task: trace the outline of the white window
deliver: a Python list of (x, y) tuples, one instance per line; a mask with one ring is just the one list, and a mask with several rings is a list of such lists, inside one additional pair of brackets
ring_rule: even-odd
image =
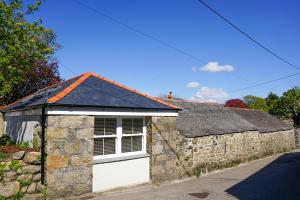
[(146, 153), (146, 135), (145, 118), (129, 118), (125, 117), (121, 118), (105, 118), (95, 117), (94, 138), (94, 159), (103, 158), (118, 157), (122, 156), (139, 154), (142, 153)]

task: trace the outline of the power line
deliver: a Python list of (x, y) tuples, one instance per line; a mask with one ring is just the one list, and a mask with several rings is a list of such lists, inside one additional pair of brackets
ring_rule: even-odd
[[(159, 39), (153, 36), (123, 22), (107, 14), (84, 3), (78, 0), (71, 0), (78, 5), (83, 7), (95, 13), (112, 21), (124, 27), (129, 30), (134, 32), (160, 44), (179, 53), (188, 57), (198, 62), (200, 62), (206, 64), (207, 62), (200, 58), (185, 51)], [(258, 84), (254, 82), (237, 75), (229, 74), (227, 74), (236, 77), (237, 77), (242, 80), (246, 81), (250, 83), (255, 83), (255, 84), (251, 86), (247, 86), (250, 88), (264, 85), (270, 83), (268, 82)], [(272, 80), (269, 82), (273, 82), (277, 80)], [(281, 78), (284, 79), (285, 77)], [(240, 89), (243, 90), (243, 88)]]
[(295, 76), (300, 75), (300, 72), (297, 73), (296, 73), (289, 75), (285, 76), (275, 79), (268, 81), (263, 82), (253, 85), (242, 88), (237, 89), (229, 91), (228, 92), (228, 93), (232, 93), (248, 89), (260, 86), (271, 83), (281, 80), (289, 78)]
[(300, 68), (288, 61), (276, 53), (272, 50), (256, 40), (256, 39), (251, 36), (234, 24), (228, 19), (222, 15), (210, 6), (207, 4), (202, 0), (197, 0), (210, 10), (223, 20), (234, 28), (239, 32), (245, 36), (253, 42), (275, 57), (280, 60), (292, 67), (298, 70), (300, 70)]
[(129, 30), (141, 35), (158, 43), (177, 52), (186, 56), (192, 59), (202, 63), (206, 63), (206, 61), (183, 50), (170, 44), (159, 39), (147, 33), (133, 27), (115, 18), (88, 5), (77, 0), (71, 0), (74, 2), (79, 5), (100, 15), (124, 27)]

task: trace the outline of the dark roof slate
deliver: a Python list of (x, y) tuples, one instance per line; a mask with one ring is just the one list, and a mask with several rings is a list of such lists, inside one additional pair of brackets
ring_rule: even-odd
[(4, 112), (11, 110), (23, 109), (29, 107), (46, 104), (53, 105), (59, 105), (85, 106), (117, 108), (149, 109), (178, 110), (178, 108), (161, 100), (158, 100), (145, 94), (115, 82), (91, 73), (87, 73), (55, 85), (43, 89), (4, 108)]

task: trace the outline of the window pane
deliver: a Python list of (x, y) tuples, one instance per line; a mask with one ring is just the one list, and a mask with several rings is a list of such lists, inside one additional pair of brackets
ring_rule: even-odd
[(103, 139), (101, 138), (95, 138), (94, 141), (94, 156), (101, 155), (103, 155)]
[(105, 135), (115, 135), (116, 133), (116, 119), (114, 118), (108, 118), (106, 119), (105, 120)]
[(123, 134), (132, 134), (132, 119), (122, 119), (122, 126)]
[(143, 119), (133, 119), (133, 132), (134, 134), (143, 133)]
[(95, 118), (95, 125), (94, 134), (97, 135), (104, 135), (104, 119), (102, 118)]
[(104, 155), (113, 154), (117, 153), (116, 152), (115, 144), (116, 140), (115, 138), (103, 138), (104, 142)]
[(122, 153), (131, 152), (131, 137), (122, 137)]
[(133, 153), (135, 151), (142, 151), (142, 136), (133, 136), (132, 139), (132, 149)]

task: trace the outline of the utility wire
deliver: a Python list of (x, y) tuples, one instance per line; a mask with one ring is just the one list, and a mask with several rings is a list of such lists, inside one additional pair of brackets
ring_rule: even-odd
[(177, 52), (186, 56), (192, 59), (202, 63), (206, 63), (206, 61), (183, 50), (174, 46), (159, 39), (151, 35), (133, 27), (119, 20), (100, 11), (88, 5), (77, 0), (71, 0), (74, 2), (79, 5), (100, 15), (124, 27), (129, 30), (141, 35), (158, 43)]
[(268, 81), (263, 82), (253, 85), (242, 88), (237, 89), (229, 91), (228, 92), (228, 93), (232, 93), (248, 89), (260, 86), (271, 83), (281, 80), (289, 78), (295, 76), (300, 75), (300, 72), (297, 73), (296, 73), (289, 75), (285, 76), (275, 79)]
[(256, 39), (251, 36), (234, 24), (228, 19), (214, 9), (203, 1), (204, 0), (197, 0), (210, 10), (223, 20), (234, 28), (239, 32), (245, 36), (253, 42), (262, 48), (270, 54), (287, 64), (292, 67), (298, 70), (300, 70), (300, 68), (288, 61), (276, 53), (272, 50), (256, 40)]
[[(177, 52), (190, 58), (196, 61), (206, 64), (207, 62), (202, 59), (187, 52), (170, 44), (159, 39), (151, 35), (133, 27), (109, 15), (82, 2), (78, 0), (71, 0), (78, 5), (83, 7), (89, 10), (118, 24), (129, 30), (134, 32), (145, 37), (162, 45)], [(266, 84), (277, 81), (277, 80), (274, 80), (273, 80), (258, 84), (254, 82), (237, 75), (228, 74), (250, 83), (254, 83), (256, 84), (246, 87), (249, 88), (256, 87), (265, 85)], [(278, 80), (284, 79), (290, 77), (282, 77), (282, 78)], [(238, 90), (243, 90), (246, 88), (242, 88)], [(231, 92), (238, 91), (236, 90), (232, 90)], [(294, 77), (294, 74), (290, 75)]]
[[(124, 27), (129, 30), (134, 32), (145, 37), (162, 45), (177, 52), (198, 62), (205, 64), (209, 63), (203, 59), (200, 58), (187, 52), (184, 50), (159, 39), (158, 38), (147, 33), (131, 26), (107, 14), (84, 3), (78, 0), (71, 0), (75, 3), (83, 7), (112, 21)], [(243, 77), (238, 75), (228, 74), (229, 75), (240, 79), (246, 82), (254, 84), (255, 82), (249, 80)]]

